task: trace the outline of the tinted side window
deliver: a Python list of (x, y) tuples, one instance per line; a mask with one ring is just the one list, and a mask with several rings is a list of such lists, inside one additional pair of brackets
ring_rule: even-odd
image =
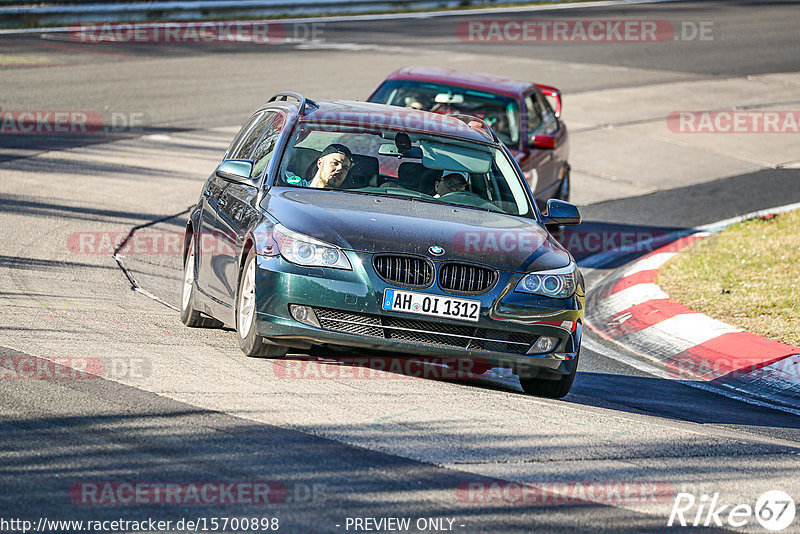
[(275, 149), (276, 144), (285, 124), (285, 120), (283, 116), (276, 113), (274, 119), (254, 150), (250, 158), (254, 161), (253, 170), (251, 176), (253, 178), (260, 176), (268, 164)]
[(527, 123), (527, 136), (529, 141), (533, 135), (550, 135), (556, 131), (558, 127), (557, 121), (553, 112), (549, 105), (542, 95), (536, 93), (532, 93), (525, 97), (525, 102), (527, 113), (526, 119)]
[(254, 126), (249, 131), (245, 136), (231, 157), (233, 159), (248, 159), (249, 156), (253, 148), (271, 121), (272, 117), (274, 116), (274, 112), (265, 112)]
[(253, 127), (263, 116), (263, 111), (258, 113), (254, 114), (240, 130), (236, 135), (225, 154), (225, 159), (233, 158), (231, 157), (237, 147), (241, 144), (242, 140)]
[(537, 134), (541, 126), (542, 122), (541, 110), (537, 105), (536, 99), (534, 98), (535, 94), (530, 94), (525, 97), (526, 117), (526, 131), (529, 140), (532, 135)]

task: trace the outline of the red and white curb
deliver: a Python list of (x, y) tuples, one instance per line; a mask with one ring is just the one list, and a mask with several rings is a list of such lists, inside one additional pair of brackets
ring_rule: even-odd
[(632, 264), (618, 270), (598, 284), (592, 292), (591, 306), (587, 306), (586, 323), (598, 334), (660, 364), (670, 377), (681, 380), (710, 382), (759, 397), (793, 406), (800, 404), (800, 348), (773, 341), (732, 326), (697, 312), (671, 299), (656, 283), (659, 268), (667, 261), (695, 241), (708, 236), (709, 232), (699, 231), (658, 249)]

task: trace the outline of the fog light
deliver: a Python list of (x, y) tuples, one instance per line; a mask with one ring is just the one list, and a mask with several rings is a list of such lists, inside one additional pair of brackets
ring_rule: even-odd
[(295, 320), (304, 324), (320, 328), (320, 324), (312, 308), (307, 306), (299, 305), (290, 305), (290, 313)]
[(533, 346), (530, 352), (537, 353), (548, 353), (554, 350), (557, 346), (559, 341), (558, 338), (546, 336), (541, 336), (536, 342)]

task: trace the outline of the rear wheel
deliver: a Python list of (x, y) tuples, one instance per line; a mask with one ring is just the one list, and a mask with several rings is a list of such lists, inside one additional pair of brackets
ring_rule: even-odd
[(184, 269), (181, 304), (181, 320), (186, 326), (202, 328), (218, 328), (223, 326), (223, 323), (215, 319), (203, 315), (194, 309), (195, 285), (195, 248), (193, 238), (190, 238)]
[(244, 266), (240, 274), (237, 296), (236, 315), (236, 324), (237, 338), (241, 349), (247, 356), (254, 357), (277, 358), (284, 357), (289, 350), (285, 347), (269, 344), (257, 333), (256, 322), (256, 305), (255, 276), (256, 266), (255, 255), (252, 248), (248, 253)]
[(532, 378), (526, 379), (520, 378), (520, 383), (525, 393), (542, 397), (554, 398), (558, 399), (562, 398), (568, 394), (573, 384), (577, 371), (579, 355), (579, 350), (576, 355), (573, 367), (571, 373), (564, 375), (560, 378), (555, 380), (549, 380), (541, 378)]

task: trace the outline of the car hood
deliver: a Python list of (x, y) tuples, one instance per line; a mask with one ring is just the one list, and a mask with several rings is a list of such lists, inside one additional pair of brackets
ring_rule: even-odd
[[(419, 255), (439, 260), (459, 260), (490, 265), (500, 269), (516, 271), (536, 271), (563, 267), (569, 264), (571, 257), (537, 222), (532, 219), (453, 206), (384, 196), (365, 195), (335, 191), (274, 187), (264, 199), (262, 206), (272, 217), (289, 229), (345, 249), (369, 253), (388, 252)], [(444, 248), (444, 254), (435, 257), (428, 249), (433, 246)]]

